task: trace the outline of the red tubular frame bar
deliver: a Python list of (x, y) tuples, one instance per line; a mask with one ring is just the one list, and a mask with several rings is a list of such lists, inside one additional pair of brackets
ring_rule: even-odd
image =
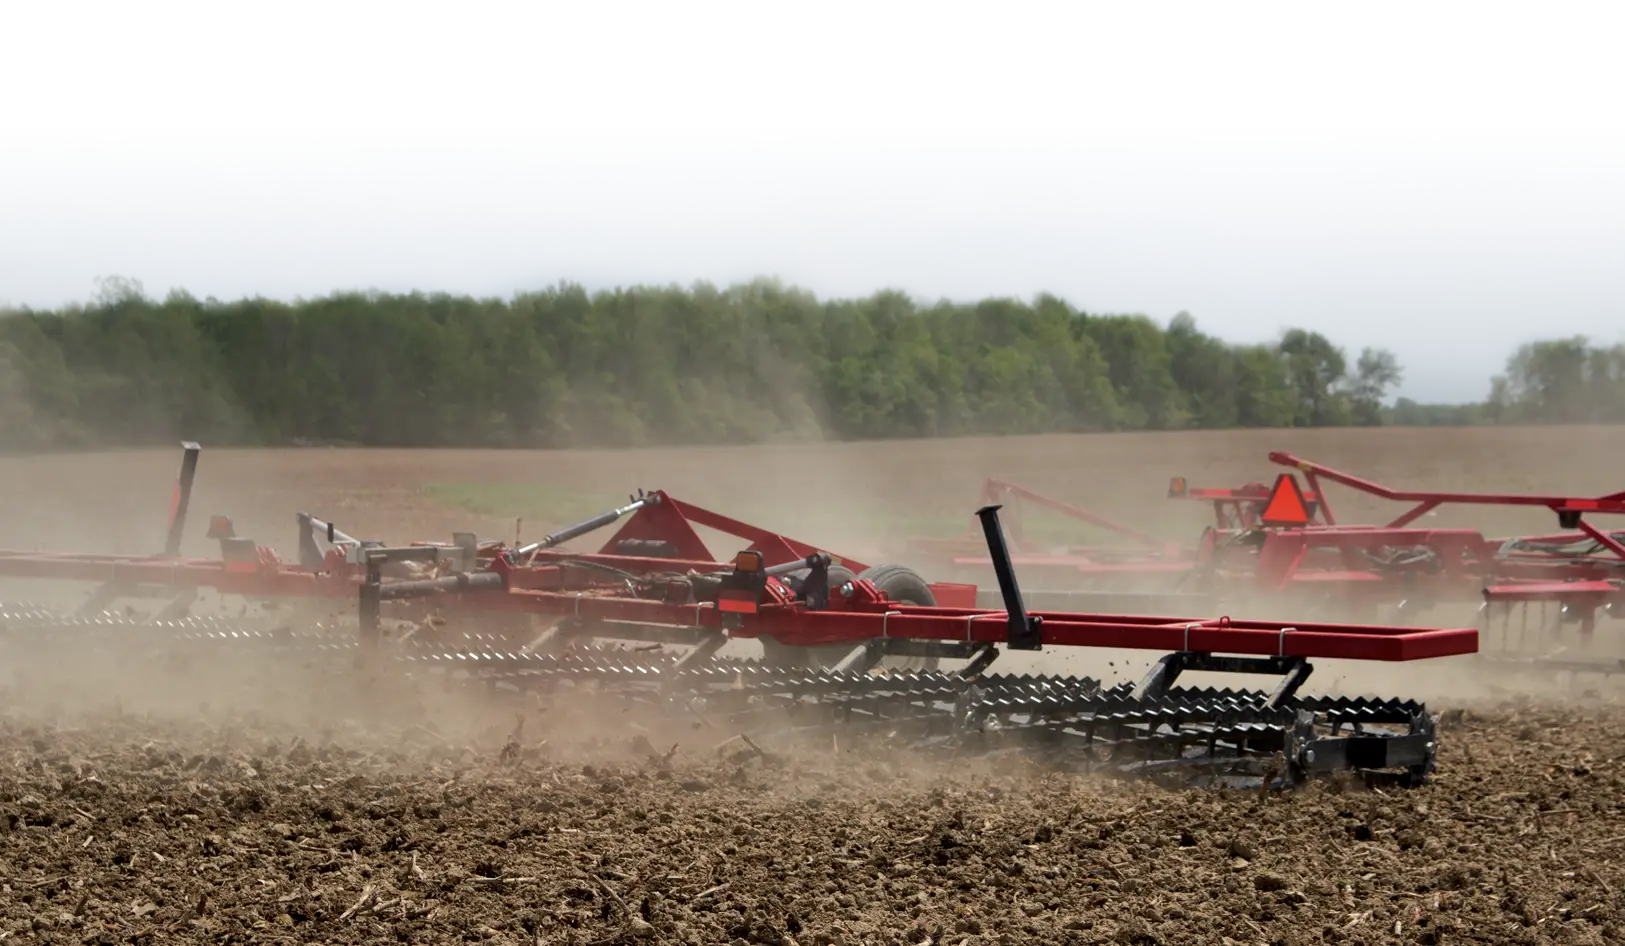
[[(983, 481), (979, 505), (1007, 505), (1008, 499), (1020, 500), (1135, 541), (1141, 546), (1072, 546), (1059, 555), (1037, 549), (1024, 538), (1019, 517), (1012, 517), (1007, 524), (1008, 538), (1016, 563), (1031, 568), (1074, 568), (1081, 572), (1138, 574), (1185, 571), (1196, 550), (1176, 542), (1166, 541), (1097, 513), (993, 476)], [(1186, 488), (1183, 478), (1176, 478), (1170, 486), (1168, 497), (1212, 503), (1216, 529), (1244, 529), (1256, 525), (1258, 512), (1271, 496), (1269, 487), (1254, 482), (1235, 489)], [(975, 526), (964, 535), (949, 539), (914, 538), (907, 543), (910, 551), (956, 567), (988, 567), (981, 532)], [(1099, 561), (1103, 558), (1120, 559), (1130, 555), (1131, 561)]]
[[(980, 506), (995, 505), (1004, 505), (1006, 497), (1014, 497), (1127, 538), (1133, 539), (1150, 547), (1166, 547), (1168, 543), (1135, 529), (1069, 503), (1049, 497), (1005, 480), (990, 477), (985, 480), (982, 488)], [(1011, 528), (1010, 536), (1018, 545), (1022, 544), (1019, 528)]]
[[(1351, 624), (1308, 624), (1153, 616), (1128, 616), (1034, 612), (1042, 618), (1046, 645), (1158, 650), (1182, 650), (1360, 660), (1405, 661), (1477, 652), (1477, 629), (1422, 629)], [(858, 582), (853, 599), (816, 612), (786, 601), (786, 592), (771, 589), (769, 602), (728, 630), (732, 636), (751, 638), (767, 634), (786, 644), (808, 646), (888, 637), (997, 644), (1007, 642), (1007, 612), (959, 607), (918, 607), (887, 602), (866, 582)], [(359, 584), (350, 573), (312, 573), (273, 560), (239, 566), (216, 561), (0, 552), (0, 573), (15, 577), (164, 585), (175, 588), (212, 588), (220, 592), (257, 596), (352, 597)], [(711, 604), (685, 605), (592, 592), (567, 592), (522, 586), (548, 583), (558, 565), (509, 566), (499, 558), (492, 564), (511, 583), (508, 591), (438, 595), (432, 601), (477, 609), (709, 629), (724, 628), (724, 615)], [(669, 566), (672, 560), (628, 558), (626, 565)], [(728, 567), (718, 562), (694, 562), (715, 570)]]
[[(0, 578), (73, 581), (120, 586), (157, 586), (181, 590), (206, 589), (248, 597), (343, 597), (353, 595), (366, 569), (347, 561), (341, 551), (329, 550), (317, 572), (281, 560), (271, 548), (258, 546), (253, 561), (0, 550)], [(764, 568), (787, 564), (820, 553), (860, 574), (867, 564), (677, 499), (659, 490), (649, 495), (657, 500), (631, 514), (596, 553), (572, 553), (556, 549), (540, 550), (527, 557), (524, 566), (511, 569), (506, 581), (514, 587), (528, 589), (569, 587), (557, 565), (563, 560), (578, 560), (631, 571), (716, 572), (732, 569), (731, 562), (718, 562), (694, 527), (710, 528), (749, 543), (745, 548), (762, 553)], [(940, 581), (929, 585), (940, 605), (974, 607), (976, 586)], [(663, 541), (676, 548), (679, 557), (667, 559), (620, 554), (620, 542), (630, 539)], [(489, 568), (509, 549), (499, 543), (480, 550), (482, 561)]]
[[(1568, 514), (1580, 516), (1586, 513), (1625, 514), (1625, 491), (1594, 498), (1583, 498), (1543, 495), (1409, 491), (1396, 490), (1284, 452), (1270, 452), (1271, 463), (1294, 468), (1304, 473), (1311, 490), (1320, 495), (1320, 511), (1330, 527), (1338, 524), (1319, 484), (1320, 477), (1386, 500), (1417, 504), (1388, 524), (1384, 528), (1402, 528), (1441, 505), (1496, 505), (1544, 507), (1559, 515)], [(1578, 530), (1620, 558), (1625, 560), (1625, 545), (1580, 518), (1577, 523)]]
[[(601, 594), (575, 594), (519, 589), (445, 596), (457, 600), (484, 599), (477, 606), (491, 609), (610, 621), (718, 630), (727, 629), (731, 636), (749, 638), (768, 635), (787, 645), (804, 646), (858, 642), (883, 637), (994, 644), (1008, 643), (1008, 613), (1002, 610), (898, 605), (860, 584), (849, 601), (833, 599), (828, 610), (812, 611), (770, 588), (767, 602), (751, 614), (726, 616), (710, 603), (682, 604)], [(1425, 629), (1379, 625), (1299, 623), (1150, 616), (1097, 615), (1060, 612), (1031, 612), (1041, 618), (1044, 644), (1058, 646), (1228, 653), (1334, 659), (1405, 661), (1477, 653), (1479, 632), (1474, 628)]]
[[(779, 582), (769, 583), (764, 602), (751, 613), (724, 615), (713, 603), (683, 604), (624, 596), (601, 586), (570, 586), (560, 565), (564, 558), (590, 560), (640, 572), (720, 571), (731, 567), (712, 558), (691, 526), (699, 524), (749, 538), (767, 565), (786, 564), (822, 550), (661, 495), (661, 502), (637, 511), (605, 545), (610, 550), (625, 538), (657, 539), (672, 543), (692, 559), (659, 559), (609, 554), (577, 555), (556, 551), (541, 551), (531, 565), (511, 565), (502, 557), (489, 559), (489, 568), (504, 575), (502, 590), (453, 593), (418, 600), (496, 612), (513, 612), (726, 631), (736, 637), (770, 636), (792, 646), (849, 643), (884, 637), (994, 644), (1008, 641), (1008, 613), (967, 606), (917, 607), (890, 602), (867, 581), (853, 582), (851, 597), (832, 596), (830, 608), (812, 612)], [(1477, 652), (1477, 629), (1422, 629), (1351, 624), (1297, 624), (1219, 619), (1038, 612), (1047, 645), (1393, 661), (1405, 661)], [(353, 565), (316, 572), (283, 563), (269, 548), (258, 547), (255, 560), (233, 561), (134, 556), (0, 552), (0, 576), (96, 582), (117, 586), (159, 585), (176, 590), (211, 588), (222, 593), (264, 597), (346, 598), (356, 595), (362, 579)], [(968, 591), (968, 604), (974, 605), (975, 586), (933, 586)]]

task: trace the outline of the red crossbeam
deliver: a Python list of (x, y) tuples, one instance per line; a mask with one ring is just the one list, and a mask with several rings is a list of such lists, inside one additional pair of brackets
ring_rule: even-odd
[[(1336, 659), (1403, 661), (1476, 653), (1479, 633), (1475, 628), (1433, 629), (1357, 624), (1292, 624), (1245, 620), (1034, 612), (1041, 620), (1046, 645), (1172, 651), (1181, 650)], [(814, 612), (799, 604), (765, 604), (754, 614), (732, 616), (738, 623), (728, 629), (731, 636), (750, 638), (767, 634), (788, 645), (803, 646), (856, 642), (883, 637), (1006, 644), (1008, 615), (1004, 611), (898, 605), (885, 601), (858, 601)], [(530, 590), (447, 596), (460, 600), (481, 599), (476, 606), (499, 610), (656, 625), (718, 629), (726, 627), (723, 614), (712, 604), (681, 604), (600, 594), (570, 594)]]
[[(1388, 524), (1388, 528), (1400, 528), (1440, 505), (1506, 505), (1543, 507), (1559, 512), (1625, 514), (1625, 493), (1593, 498), (1578, 498), (1565, 496), (1396, 490), (1311, 461), (1303, 460), (1290, 453), (1277, 451), (1268, 455), (1272, 463), (1297, 469), (1307, 476), (1314, 492), (1321, 493), (1316, 480), (1321, 477), (1386, 500), (1419, 504)], [(1322, 504), (1328, 523), (1335, 523), (1322, 493)]]
[[(1350, 624), (1301, 624), (1160, 616), (1127, 616), (1042, 612), (1044, 641), (1049, 646), (1199, 651), (1320, 658), (1401, 661), (1474, 653), (1477, 649), (1476, 629), (1421, 629)], [(256, 596), (348, 597), (357, 591), (355, 577), (343, 574), (318, 575), (269, 561), (244, 563), (153, 557), (0, 552), (0, 573), (12, 577), (214, 589), (223, 593)], [(884, 601), (862, 600), (843, 608), (809, 612), (802, 604), (766, 603), (754, 614), (740, 616), (728, 633), (742, 638), (768, 634), (787, 644), (804, 646), (855, 642), (882, 637), (997, 643), (1007, 642), (1007, 615), (1001, 611), (961, 608), (903, 606)], [(477, 609), (684, 627), (723, 628), (724, 616), (711, 604), (677, 604), (619, 596), (603, 591), (565, 592), (523, 587), (558, 567), (552, 563), (532, 569), (507, 568), (511, 590), (446, 595), (435, 599), (443, 604)]]

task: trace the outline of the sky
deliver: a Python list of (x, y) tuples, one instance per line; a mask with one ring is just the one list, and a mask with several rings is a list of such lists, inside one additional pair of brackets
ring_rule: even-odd
[(1476, 401), (1520, 342), (1581, 333), (1608, 345), (1625, 339), (1625, 56), (1617, 54), (1625, 7), (1616, 3), (882, 3), (260, 3), (40, 3), (0, 2), (0, 304), (45, 308), (90, 298), (104, 275), (139, 279), (149, 295), (310, 297), (353, 288), (505, 296), (570, 280), (593, 288), (775, 277), (830, 298), (897, 288), (926, 301), (1057, 294), (1087, 312), (1191, 313), (1205, 331), (1236, 342), (1271, 341), (1287, 326), (1319, 330), (1354, 354), (1367, 345), (1392, 349), (1406, 372), (1399, 394), (1425, 401)]

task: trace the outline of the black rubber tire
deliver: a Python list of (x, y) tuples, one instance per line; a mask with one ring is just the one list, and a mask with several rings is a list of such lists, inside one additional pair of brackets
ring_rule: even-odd
[[(764, 653), (764, 661), (774, 666), (785, 667), (823, 668), (835, 665), (853, 649), (846, 645), (812, 647), (785, 645), (770, 637), (764, 636), (760, 638)], [(843, 565), (832, 563), (828, 569), (828, 583), (831, 596), (838, 595), (841, 586), (856, 579), (857, 575)], [(809, 568), (790, 573), (788, 577), (798, 582), (808, 576)]]
[[(859, 575), (861, 579), (869, 581), (890, 599), (900, 604), (934, 607), (937, 603), (928, 583), (917, 573), (905, 566), (894, 564), (872, 566)], [(940, 662), (939, 658), (899, 657), (888, 657), (881, 661), (880, 667), (899, 670), (932, 671), (938, 669)]]
[(870, 581), (879, 590), (898, 603), (934, 607), (937, 602), (927, 582), (913, 570), (901, 565), (889, 564), (874, 566), (862, 573), (859, 578)]
[[(918, 573), (902, 565), (889, 564), (874, 566), (857, 575), (841, 565), (831, 565), (829, 582), (832, 594), (845, 582), (855, 578), (869, 581), (890, 599), (900, 604), (935, 606), (937, 602), (928, 584)], [(811, 647), (790, 647), (763, 636), (764, 659), (778, 666), (833, 667), (851, 653), (854, 645), (830, 645)], [(888, 657), (881, 660), (880, 667), (901, 670), (930, 671), (938, 669), (939, 658)], [(796, 572), (796, 577), (803, 577), (805, 572)]]

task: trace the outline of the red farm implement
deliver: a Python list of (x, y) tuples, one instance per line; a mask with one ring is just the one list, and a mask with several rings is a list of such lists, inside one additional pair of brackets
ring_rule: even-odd
[[(290, 652), (304, 659), (448, 679), (555, 700), (613, 700), (663, 713), (688, 713), (765, 737), (836, 733), (948, 753), (1032, 751), (1063, 768), (1195, 782), (1299, 781), (1335, 769), (1412, 784), (1433, 770), (1436, 746), (1433, 716), (1415, 700), (1306, 696), (1313, 660), (1413, 661), (1477, 653), (1477, 630), (1081, 613), (1026, 609), (996, 503), (976, 513), (1003, 606), (979, 608), (975, 586), (927, 582), (902, 565), (869, 566), (654, 492), (521, 548), (459, 534), (452, 542), (395, 546), (356, 540), (316, 517), (301, 514), (298, 564), (232, 534), (224, 519), (210, 522), (221, 560), (177, 557), (197, 448), (189, 444), (166, 554), (152, 557), (0, 553), (0, 577), (94, 582), (90, 613), (60, 615), (23, 607), (5, 615), (5, 639), (22, 658), (41, 646), (58, 657), (63, 641), (162, 651)], [(1089, 677), (989, 673), (1001, 650), (1026, 654), (1082, 648), (1122, 648), (1163, 653), (1140, 682), (1109, 685)], [(354, 601), (355, 621), (290, 626), (285, 619), (248, 624), (185, 616), (204, 590), (259, 600)], [(1271, 690), (1235, 690), (1179, 685), (1186, 671), (1269, 675), (1278, 679)], [(744, 548), (725, 562), (711, 556), (695, 527), (733, 534)], [(165, 603), (145, 617), (104, 610), (114, 599), (131, 596), (159, 596)], [(568, 552), (564, 542), (619, 524), (598, 552)], [(639, 648), (608, 648), (605, 641), (642, 642)]]
[[(1486, 649), (1505, 659), (1534, 660), (1550, 668), (1615, 672), (1625, 668), (1618, 655), (1606, 656), (1593, 637), (1599, 616), (1625, 617), (1625, 533), (1603, 531), (1585, 517), (1625, 512), (1625, 493), (1594, 497), (1397, 490), (1277, 451), (1271, 462), (1293, 469), (1268, 486), (1255, 482), (1236, 489), (1191, 489), (1181, 477), (1170, 482), (1169, 498), (1211, 503), (1215, 518), (1193, 547), (1168, 547), (1137, 530), (1080, 508), (998, 480), (989, 480), (982, 498), (1008, 497), (1116, 534), (1118, 545), (1055, 548), (1016, 539), (1014, 561), (1040, 585), (1029, 597), (1055, 607), (1274, 614), (1407, 623), (1433, 613), (1475, 614), (1488, 638)], [(1551, 511), (1564, 533), (1495, 539), (1473, 529), (1421, 527), (1415, 523), (1441, 506), (1518, 506)], [(992, 569), (992, 561), (963, 540), (913, 540), (913, 560), (939, 573), (972, 580)], [(1405, 506), (1385, 524), (1351, 524), (1338, 520), (1326, 488), (1330, 483)], [(983, 605), (996, 604), (996, 591), (982, 592)]]
[[(1213, 515), (1213, 525), (1197, 544), (1185, 545), (1160, 539), (1101, 514), (994, 477), (984, 481), (979, 504), (1009, 506), (1007, 519), (1013, 560), (1037, 586), (1031, 599), (1056, 608), (1083, 607), (1091, 610), (1209, 608), (1217, 603), (1209, 590), (1197, 591), (1190, 578), (1214, 553), (1214, 543), (1222, 536), (1257, 531), (1275, 493), (1270, 486), (1255, 481), (1236, 488), (1192, 488), (1182, 476), (1169, 481), (1168, 498), (1209, 504)], [(933, 573), (984, 586), (993, 576), (993, 563), (975, 529), (957, 539), (911, 538), (905, 546), (905, 557)], [(1111, 540), (1089, 545), (1047, 543), (1026, 527), (1025, 509), (1034, 509), (1109, 534)], [(999, 606), (996, 587), (981, 593), (982, 605)], [(1308, 518), (1314, 522), (1315, 496), (1304, 496)]]
[[(1558, 495), (1396, 490), (1284, 452), (1273, 452), (1269, 460), (1300, 472), (1320, 499), (1318, 524), (1281, 531), (1276, 554), (1283, 564), (1271, 580), (1286, 584), (1319, 584), (1369, 599), (1383, 586), (1405, 590), (1404, 608), (1417, 614), (1454, 603), (1481, 606), (1484, 627), (1498, 654), (1517, 657), (1551, 656), (1555, 646), (1570, 656), (1579, 656), (1563, 638), (1562, 629), (1573, 627), (1581, 660), (1548, 659), (1548, 663), (1601, 670), (1624, 670), (1617, 657), (1599, 661), (1594, 634), (1599, 616), (1625, 618), (1625, 532), (1604, 530), (1586, 517), (1625, 514), (1625, 491), (1593, 498)], [(1443, 506), (1496, 506), (1546, 510), (1556, 517), (1559, 533), (1493, 539), (1476, 530), (1415, 528), (1414, 523)], [(1323, 488), (1322, 481), (1407, 507), (1383, 525), (1364, 526), (1339, 523)], [(1283, 480), (1295, 484), (1292, 474), (1283, 474)]]

